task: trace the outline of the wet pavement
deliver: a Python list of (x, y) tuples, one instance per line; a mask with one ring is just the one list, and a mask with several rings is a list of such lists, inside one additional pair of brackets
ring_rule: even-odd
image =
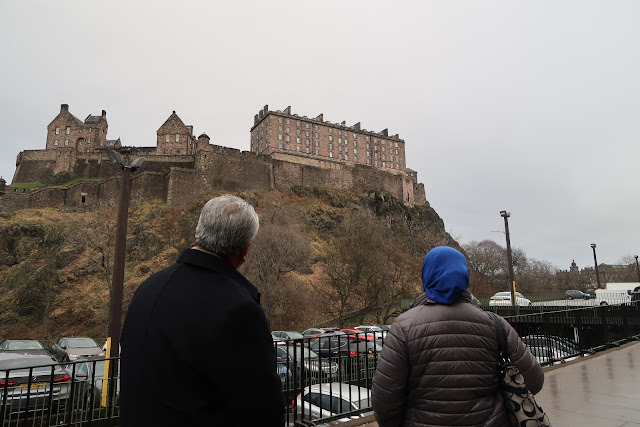
[[(636, 342), (564, 364), (545, 369), (545, 383), (541, 392), (536, 395), (536, 400), (549, 416), (551, 423), (554, 427), (640, 427), (640, 343)], [(375, 427), (379, 425), (370, 419), (361, 419), (361, 427)]]

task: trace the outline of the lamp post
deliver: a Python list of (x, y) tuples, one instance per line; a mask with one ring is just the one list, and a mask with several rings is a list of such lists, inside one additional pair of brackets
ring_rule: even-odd
[(596, 245), (597, 244), (593, 243), (590, 245), (593, 251), (594, 260), (596, 276), (598, 289), (600, 289), (601, 288), (599, 274), (597, 259), (596, 254)]
[[(144, 158), (138, 158), (128, 165), (117, 151), (110, 151), (107, 156), (115, 167), (120, 167), (122, 171), (120, 198), (119, 202), (116, 234), (114, 262), (112, 284), (110, 292), (108, 331), (107, 357), (119, 357), (120, 341), (124, 276), (126, 241), (131, 184), (131, 173), (136, 171), (142, 164)], [(109, 378), (115, 378), (117, 374), (117, 360), (113, 360), (109, 365)], [(109, 396), (114, 396), (115, 381), (109, 381)], [(106, 401), (106, 395), (103, 394), (103, 401)]]
[(510, 212), (504, 211), (500, 211), (500, 215), (504, 218), (505, 230), (507, 250), (507, 254), (509, 271), (509, 279), (511, 291), (511, 303), (518, 308), (515, 292), (516, 292), (513, 268), (512, 253), (510, 243), (510, 237), (508, 223), (508, 217), (510, 217)]
[(634, 256), (635, 260), (637, 269), (638, 277), (639, 283), (640, 281), (640, 266), (638, 262), (638, 255), (636, 255)]

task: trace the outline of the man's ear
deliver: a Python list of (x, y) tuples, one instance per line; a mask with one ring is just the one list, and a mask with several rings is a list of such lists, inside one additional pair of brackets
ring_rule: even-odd
[(249, 243), (249, 245), (245, 248), (242, 251), (240, 255), (241, 262), (244, 263), (246, 260), (247, 255), (249, 250), (251, 246), (251, 243)]

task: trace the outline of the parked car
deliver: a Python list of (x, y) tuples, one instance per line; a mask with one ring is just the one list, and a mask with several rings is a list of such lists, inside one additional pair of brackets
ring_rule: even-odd
[(10, 414), (47, 412), (50, 406), (56, 412), (65, 410), (69, 393), (70, 376), (51, 356), (17, 352), (1, 352), (0, 357), (0, 414), (8, 418)]
[(339, 332), (339, 328), (310, 328), (302, 332), (302, 334), (305, 337), (309, 335), (326, 334), (333, 334), (337, 332)]
[[(365, 408), (371, 407), (370, 390), (364, 387), (342, 383), (336, 382), (317, 384), (305, 388), (296, 398), (292, 403), (292, 407), (301, 420), (309, 420), (328, 417)], [(372, 414), (374, 412), (370, 411), (358, 415), (346, 416), (336, 421), (343, 422)]]
[(545, 347), (544, 346), (540, 347), (528, 347), (528, 350), (533, 354), (537, 361), (541, 364), (547, 364), (564, 363), (573, 360), (581, 356), (573, 356), (569, 358), (570, 354), (556, 348)]
[[(499, 292), (490, 297), (489, 306), (512, 305), (511, 300), (511, 293), (507, 291), (508, 292)], [(528, 299), (524, 297), (521, 293), (517, 292), (515, 293), (516, 299), (516, 304), (520, 306), (529, 306), (533, 303)]]
[[(75, 364), (75, 371), (70, 364), (67, 367), (67, 372), (73, 376), (74, 390), (74, 407), (82, 409), (93, 409), (106, 406), (103, 400), (103, 393), (104, 387), (108, 385), (105, 379), (105, 359), (91, 358), (93, 359), (79, 359)], [(119, 402), (120, 381), (119, 374), (116, 383), (116, 403)], [(120, 366), (118, 365), (118, 373)]]
[(292, 331), (272, 331), (272, 336), (279, 338), (277, 339), (286, 340), (301, 339), (305, 336), (298, 332)]
[(105, 356), (105, 352), (92, 338), (86, 337), (62, 337), (52, 344), (51, 351), (52, 355), (59, 361), (65, 363), (76, 360), (79, 358), (88, 358), (92, 356)]
[[(577, 290), (567, 290), (565, 293), (565, 299), (571, 300), (576, 299), (590, 299), (591, 297), (587, 293)], [(595, 298), (595, 293), (594, 296)]]
[(322, 357), (329, 357), (333, 358), (357, 356), (365, 356), (369, 358), (374, 358), (376, 353), (381, 350), (375, 343), (367, 340), (359, 341), (356, 339), (348, 336), (346, 337), (335, 337), (329, 336), (320, 338), (315, 342), (310, 345), (310, 349), (317, 353)]
[(636, 287), (631, 291), (631, 302), (640, 302), (640, 286)]
[(591, 299), (595, 299), (596, 297), (596, 291), (597, 290), (589, 288), (591, 289), (585, 289), (584, 293), (586, 293)]
[(37, 340), (25, 339), (9, 339), (0, 341), (0, 352), (19, 352), (31, 354), (41, 355), (45, 356), (52, 357), (51, 353)]
[(383, 330), (382, 328), (376, 325), (362, 325), (360, 326), (356, 326), (355, 329), (362, 331), (367, 332), (375, 336), (375, 339), (382, 338), (386, 337), (387, 331)]
[(313, 351), (305, 347), (299, 343), (288, 343), (276, 346), (276, 355), (278, 364), (284, 364), (290, 372), (297, 372), (297, 378), (301, 378), (303, 371), (307, 378), (318, 378), (322, 376), (332, 375), (337, 374), (338, 366), (335, 362), (325, 358), (321, 358)]

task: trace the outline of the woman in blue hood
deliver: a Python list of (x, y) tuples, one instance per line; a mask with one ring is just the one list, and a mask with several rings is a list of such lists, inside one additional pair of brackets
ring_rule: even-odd
[[(471, 295), (468, 291), (469, 273), (465, 256), (455, 249), (448, 247), (436, 247), (425, 256), (422, 268), (423, 293), (418, 296), (411, 309), (397, 318), (390, 329), (378, 362), (372, 385), (372, 404), (379, 427), (414, 426), (474, 426), (499, 427), (508, 426), (502, 399), (498, 391), (498, 350), (495, 326), (492, 319), (482, 310), (471, 303)], [(507, 335), (507, 346), (512, 361), (524, 376), (526, 384), (534, 395), (541, 389), (544, 379), (540, 365), (524, 345), (513, 328), (500, 317)]]

